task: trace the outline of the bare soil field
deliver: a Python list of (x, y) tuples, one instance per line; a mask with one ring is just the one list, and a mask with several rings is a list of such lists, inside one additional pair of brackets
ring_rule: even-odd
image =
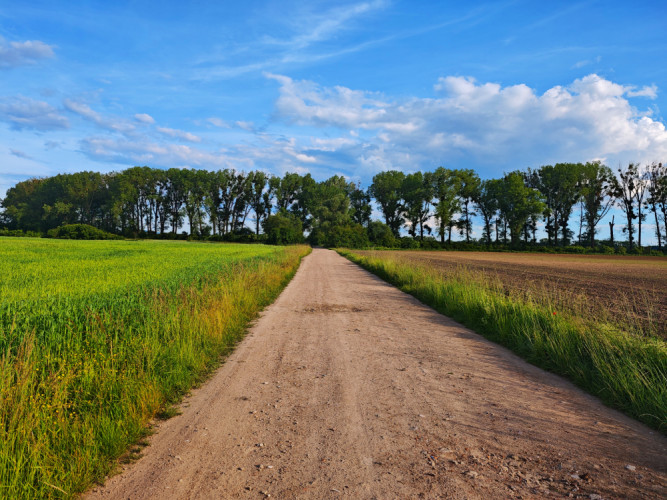
[(91, 492), (86, 498), (136, 499), (145, 498), (348, 498), (353, 499), (432, 498), (665, 498), (667, 494), (667, 438), (605, 405), (556, 375), (546, 373), (396, 289), (333, 252), (314, 249), (277, 301), (262, 314), (248, 335), (208, 383), (193, 392), (181, 407), (183, 414), (158, 424), (143, 457)]
[[(596, 314), (603, 310), (609, 312), (612, 318), (621, 322), (626, 322), (644, 327), (650, 323), (658, 335), (667, 338), (667, 258), (657, 257), (632, 256), (581, 255), (437, 251), (393, 251), (388, 253), (395, 257), (433, 266), (445, 272), (465, 268), (473, 272), (480, 272), (493, 279), (498, 279), (508, 291), (550, 295), (557, 303), (561, 301), (577, 308), (578, 297), (583, 296), (587, 298), (584, 308), (592, 309), (591, 313)], [(362, 255), (368, 252), (358, 251)]]

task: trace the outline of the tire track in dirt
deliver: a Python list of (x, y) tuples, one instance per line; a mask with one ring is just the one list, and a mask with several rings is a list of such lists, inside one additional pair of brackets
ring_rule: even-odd
[(438, 313), (330, 251), (314, 249), (278, 300), (263, 313), (248, 335), (215, 375), (182, 404), (182, 414), (160, 425), (141, 459), (87, 494), (86, 498), (409, 498), (538, 498), (571, 496), (585, 498), (664, 498), (667, 494), (667, 441), (662, 435), (607, 407), (557, 376), (548, 374)]

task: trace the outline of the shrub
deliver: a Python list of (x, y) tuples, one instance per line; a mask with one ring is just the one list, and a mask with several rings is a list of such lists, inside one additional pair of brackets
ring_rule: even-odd
[(369, 223), (367, 230), (368, 239), (372, 245), (380, 247), (390, 248), (394, 248), (398, 246), (398, 241), (393, 234), (389, 226), (379, 221), (373, 221)]
[(269, 216), (264, 223), (264, 231), (266, 235), (267, 243), (277, 245), (295, 244), (303, 242), (303, 229), (302, 222), (294, 215), (284, 212), (279, 213)]
[(47, 233), (47, 237), (51, 238), (85, 240), (111, 240), (122, 239), (122, 237), (104, 231), (86, 224), (71, 224), (69, 225), (64, 225), (54, 229), (49, 230)]

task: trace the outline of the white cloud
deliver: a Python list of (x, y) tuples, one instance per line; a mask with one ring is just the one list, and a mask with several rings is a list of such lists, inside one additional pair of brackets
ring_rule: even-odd
[(41, 41), (35, 40), (30, 40), (22, 42), (7, 42), (4, 38), (0, 36), (0, 68), (9, 68), (24, 65), (32, 64), (41, 59), (50, 58), (54, 56), (53, 47)]
[(34, 160), (34, 158), (23, 151), (12, 148), (9, 149), (11, 155), (22, 159), (33, 160)]
[(201, 142), (201, 138), (191, 133), (185, 131), (163, 127), (157, 127), (156, 130), (162, 134), (173, 138), (180, 139), (185, 141), (197, 143)]
[(69, 127), (69, 123), (67, 119), (59, 114), (58, 110), (46, 102), (34, 100), (30, 98), (22, 96), (0, 99), (0, 119), (11, 124), (12, 128), (17, 129), (31, 129), (43, 131), (65, 129)]
[(250, 132), (254, 132), (255, 131), (254, 124), (253, 122), (247, 121), (236, 121), (235, 124), (238, 127), (242, 129)]
[(630, 97), (646, 97), (652, 99), (657, 99), (657, 86), (654, 84), (650, 86), (645, 86), (638, 90), (628, 90), (626, 94)]
[(95, 111), (86, 104), (81, 102), (70, 99), (65, 99), (63, 103), (66, 109), (82, 117), (83, 118), (96, 124), (100, 127), (111, 131), (124, 133), (134, 131), (135, 126), (122, 119), (116, 118), (105, 117)]
[(639, 96), (654, 97), (658, 91), (655, 86), (640, 88), (616, 83), (593, 74), (577, 80), (566, 86), (556, 86), (541, 94), (523, 84), (505, 86), (495, 83), (479, 83), (468, 77), (443, 77), (433, 86), (439, 97), (393, 99), (373, 93), (341, 87), (322, 87), (310, 81), (295, 81), (285, 76), (266, 74), (280, 84), (280, 95), (276, 102), (276, 112), (279, 117), (291, 123), (325, 128), (366, 130), (374, 133), (374, 137), (366, 141), (357, 162), (375, 168), (391, 164), (400, 168), (420, 168), (421, 164), (470, 160), (491, 165), (512, 165), (516, 168), (558, 161), (585, 161), (594, 157), (618, 158), (626, 156), (655, 159), (667, 157), (667, 134), (664, 123), (652, 118), (650, 110), (638, 110), (627, 99)]
[(159, 167), (175, 167), (185, 165), (208, 167), (228, 167), (230, 163), (225, 155), (201, 150), (186, 145), (174, 144), (163, 144), (137, 139), (133, 140), (124, 138), (91, 137), (81, 141), (81, 149), (86, 155), (95, 160), (134, 165), (138, 164)]
[(149, 124), (154, 124), (155, 122), (154, 118), (151, 116), (145, 113), (139, 113), (134, 115), (135, 120), (142, 123)]
[(295, 25), (301, 28), (305, 26), (309, 28), (305, 31), (300, 33), (286, 42), (282, 42), (297, 48), (304, 48), (316, 42), (328, 39), (335, 34), (346, 28), (349, 23), (354, 19), (370, 12), (384, 7), (387, 2), (380, 0), (365, 2), (335, 8), (325, 12), (313, 13), (308, 14), (307, 19), (295, 19)]
[(230, 128), (229, 124), (227, 123), (223, 120), (219, 118), (215, 117), (211, 117), (207, 119), (207, 122), (219, 128)]

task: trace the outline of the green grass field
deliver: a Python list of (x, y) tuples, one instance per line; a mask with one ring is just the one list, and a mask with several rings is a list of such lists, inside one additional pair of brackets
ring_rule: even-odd
[(545, 369), (565, 376), (587, 391), (601, 398), (604, 402), (665, 433), (667, 428), (667, 342), (657, 337), (640, 335), (627, 331), (608, 321), (608, 316), (597, 317), (593, 314), (583, 314), (579, 308), (567, 309), (557, 308), (537, 292), (534, 299), (530, 294), (509, 294), (482, 273), (475, 273), (465, 269), (443, 273), (436, 265), (415, 261), (387, 251), (359, 252), (341, 250), (339, 253), (444, 314), (453, 318), (490, 339), (509, 348), (530, 362)]
[(144, 241), (76, 241), (0, 238), (0, 498), (71, 497), (110, 472), (117, 458), (146, 433), (148, 421), (178, 399), (209, 372), (241, 337), (250, 320), (281, 291), (310, 249), (299, 247)]

